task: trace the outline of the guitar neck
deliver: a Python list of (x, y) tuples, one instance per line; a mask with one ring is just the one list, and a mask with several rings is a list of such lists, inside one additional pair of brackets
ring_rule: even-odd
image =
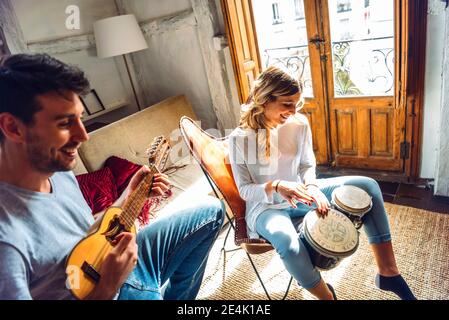
[(135, 190), (131, 194), (128, 199), (124, 207), (120, 216), (121, 223), (125, 226), (126, 230), (130, 229), (139, 215), (146, 200), (147, 200), (152, 187), (154, 174), (158, 172), (154, 166), (150, 166), (150, 172), (146, 173), (145, 177), (141, 181)]

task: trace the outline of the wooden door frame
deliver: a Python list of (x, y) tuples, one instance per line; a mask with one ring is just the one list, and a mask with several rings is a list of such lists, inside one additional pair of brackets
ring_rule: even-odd
[[(384, 173), (380, 171), (371, 172), (367, 170), (368, 175), (377, 176), (388, 176), (388, 180), (394, 180), (406, 182), (414, 182), (419, 180), (419, 175), (421, 159), (424, 97), (424, 86), (426, 51), (427, 13), (427, 8), (428, 0), (396, 0), (396, 10), (400, 10), (400, 13), (396, 14), (396, 20), (404, 34), (398, 34), (396, 38), (396, 46), (400, 48), (396, 57), (400, 57), (401, 62), (396, 64), (397, 77), (396, 78), (398, 82), (396, 90), (397, 106), (403, 109), (406, 113), (405, 128), (405, 151), (407, 155), (404, 161), (404, 169), (402, 173)], [(231, 54), (235, 71), (237, 71), (235, 56), (237, 54), (236, 49), (231, 46)], [(243, 90), (240, 85), (240, 80), (236, 72), (237, 89), (241, 98)], [(344, 169), (343, 171), (347, 173), (354, 172), (360, 172), (361, 170)], [(225, 27), (229, 36), (229, 24), (225, 23)], [(229, 19), (226, 12), (223, 12), (226, 21)], [(251, 17), (254, 25), (253, 13), (251, 9)], [(231, 38), (230, 44), (234, 43)], [(256, 42), (258, 37), (254, 37)], [(251, 5), (252, 1), (248, 0)]]
[[(262, 71), (259, 47), (257, 40), (252, 2), (251, 0), (221, 0), (221, 7), (232, 60), (239, 99), (240, 103), (246, 103), (248, 98), (251, 84), (246, 72), (251, 71), (255, 79)], [(250, 61), (245, 61), (243, 45), (244, 40), (247, 39), (248, 48), (246, 53), (251, 57)], [(238, 17), (236, 13), (238, 9), (242, 9), (241, 16), (243, 24), (239, 29)], [(241, 6), (235, 5), (237, 1), (241, 1)], [(242, 35), (242, 27), (244, 30), (245, 35)]]
[(410, 183), (419, 180), (422, 144), (424, 96), (425, 70), (426, 56), (427, 14), (428, 0), (401, 0), (406, 3), (404, 6), (405, 12), (404, 16), (408, 21), (408, 39), (403, 39), (407, 44), (408, 51), (406, 68), (407, 76), (407, 86), (405, 92), (407, 116), (406, 121), (406, 142), (410, 144), (410, 157), (405, 160), (405, 170), (404, 175), (408, 177)]

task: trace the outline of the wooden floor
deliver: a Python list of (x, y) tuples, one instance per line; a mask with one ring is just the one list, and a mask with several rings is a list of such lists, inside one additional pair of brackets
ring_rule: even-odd
[(435, 212), (449, 214), (449, 198), (444, 197), (433, 196), (434, 191), (432, 186), (428, 187), (417, 186), (408, 184), (400, 183), (382, 182), (378, 182), (381, 188), (385, 202), (417, 208)]
[[(396, 260), (403, 276), (419, 300), (449, 300), (449, 276), (447, 271), (449, 263), (449, 238), (446, 233), (449, 228), (449, 215), (437, 213), (408, 206), (386, 203), (385, 205), (394, 242)], [(228, 251), (225, 255), (221, 250), (223, 246), (226, 232), (221, 232), (211, 251), (202, 285), (198, 298), (202, 300), (240, 300), (244, 299), (267, 300), (266, 296), (251, 264), (248, 259), (244, 250)], [(399, 299), (394, 294), (375, 288), (374, 280), (377, 270), (374, 257), (370, 249), (365, 229), (361, 229), (359, 247), (355, 253), (341, 262), (335, 269), (322, 272), (323, 279), (328, 283), (332, 284), (340, 300), (392, 300)], [(268, 290), (274, 299), (281, 299), (291, 277), (274, 249), (263, 254), (251, 255), (254, 262)], [(294, 281), (287, 300), (307, 300), (314, 299), (309, 292), (301, 287)], [(232, 229), (225, 247), (229, 250), (234, 249), (233, 234)]]
[[(383, 196), (385, 202), (417, 208), (439, 213), (444, 213), (449, 214), (449, 197), (444, 197), (434, 196), (433, 186), (428, 184), (417, 185), (400, 182), (388, 182), (381, 178), (376, 178), (374, 175), (358, 173), (364, 175), (371, 176), (379, 183)], [(317, 173), (318, 178), (324, 178), (342, 175), (347, 175), (343, 171), (338, 174), (326, 170), (326, 169), (318, 168)]]

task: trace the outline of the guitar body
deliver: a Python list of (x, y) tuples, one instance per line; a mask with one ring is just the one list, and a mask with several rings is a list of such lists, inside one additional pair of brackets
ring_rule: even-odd
[(76, 245), (70, 254), (66, 263), (67, 283), (74, 296), (78, 299), (85, 299), (92, 291), (95, 287), (101, 276), (100, 271), (101, 266), (105, 258), (113, 248), (111, 241), (120, 233), (124, 231), (136, 234), (136, 229), (133, 225), (129, 230), (125, 230), (118, 220), (118, 218), (122, 211), (120, 207), (110, 207), (104, 214), (94, 225), (91, 233)]

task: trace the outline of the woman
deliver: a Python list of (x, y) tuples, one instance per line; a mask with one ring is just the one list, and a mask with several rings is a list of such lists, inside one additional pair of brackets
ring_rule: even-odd
[(244, 105), (239, 127), (234, 130), (230, 136), (230, 157), (233, 174), (241, 196), (246, 202), (246, 219), (249, 237), (254, 238), (261, 236), (269, 241), (280, 256), (286, 268), (299, 284), (320, 299), (335, 299), (336, 297), (332, 287), (323, 281), (318, 270), (312, 265), (308, 251), (300, 239), (291, 219), (304, 216), (314, 206), (320, 216), (325, 216), (330, 208), (329, 200), (334, 189), (345, 184), (359, 187), (369, 193), (373, 202), (372, 210), (365, 216), (364, 227), (378, 267), (378, 273), (375, 278), (376, 285), (381, 289), (392, 291), (403, 299), (416, 299), (407, 284), (400, 274), (396, 264), (392, 246), (389, 226), (380, 189), (376, 181), (366, 177), (341, 177), (326, 179), (316, 179), (315, 169), (316, 163), (313, 151), (311, 131), (306, 117), (297, 112), (302, 105), (301, 97), (302, 87), (300, 83), (281, 70), (275, 67), (269, 67), (256, 81), (246, 105)]

